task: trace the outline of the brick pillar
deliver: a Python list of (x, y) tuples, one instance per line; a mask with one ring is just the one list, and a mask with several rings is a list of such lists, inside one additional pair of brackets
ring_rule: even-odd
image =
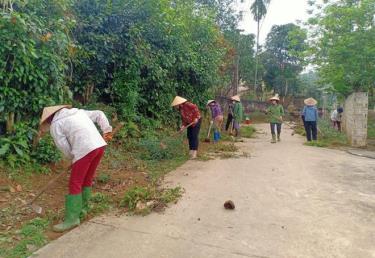
[(367, 134), (368, 112), (368, 93), (362, 92), (357, 92), (350, 95), (345, 101), (344, 107), (343, 122), (344, 129), (347, 135), (350, 145), (354, 147), (363, 147), (367, 145)]

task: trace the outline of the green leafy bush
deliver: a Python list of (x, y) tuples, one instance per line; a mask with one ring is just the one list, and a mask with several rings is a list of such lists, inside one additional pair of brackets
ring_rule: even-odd
[(0, 158), (3, 160), (12, 168), (18, 167), (27, 163), (30, 162), (30, 149), (31, 151), (30, 143), (34, 134), (37, 132), (24, 123), (20, 123), (15, 125), (15, 131), (13, 134), (4, 136), (0, 138)]
[(45, 164), (54, 163), (60, 160), (61, 158), (61, 154), (55, 146), (51, 137), (49, 136), (45, 136), (47, 137), (42, 138), (38, 144), (35, 150), (33, 151), (32, 156), (36, 161), (42, 164)]

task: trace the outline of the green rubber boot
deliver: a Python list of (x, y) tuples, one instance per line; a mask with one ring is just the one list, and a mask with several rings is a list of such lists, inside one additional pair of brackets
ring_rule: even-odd
[(272, 134), (272, 138), (271, 143), (276, 143), (276, 135), (274, 134)]
[(277, 137), (277, 141), (281, 142), (279, 141), (281, 141), (280, 134), (278, 134)]
[(81, 218), (85, 218), (88, 213), (90, 210), (90, 201), (92, 193), (92, 187), (83, 187), (82, 196), (82, 210), (80, 216)]
[(64, 222), (53, 226), (53, 231), (58, 232), (63, 232), (67, 230), (71, 229), (80, 224), (80, 220), (79, 218), (82, 207), (82, 194), (79, 194), (75, 195), (66, 195), (65, 198), (65, 215)]

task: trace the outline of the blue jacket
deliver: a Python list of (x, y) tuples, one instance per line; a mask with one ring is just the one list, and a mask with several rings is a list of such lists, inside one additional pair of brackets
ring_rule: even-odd
[(304, 116), (304, 120), (308, 122), (315, 121), (319, 120), (318, 119), (318, 112), (316, 106), (305, 106), (303, 110), (302, 115)]

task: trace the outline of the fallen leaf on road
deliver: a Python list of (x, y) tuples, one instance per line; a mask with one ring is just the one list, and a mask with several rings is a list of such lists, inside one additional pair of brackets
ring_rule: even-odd
[(21, 192), (22, 190), (22, 186), (21, 185), (17, 185), (16, 188), (17, 192)]

